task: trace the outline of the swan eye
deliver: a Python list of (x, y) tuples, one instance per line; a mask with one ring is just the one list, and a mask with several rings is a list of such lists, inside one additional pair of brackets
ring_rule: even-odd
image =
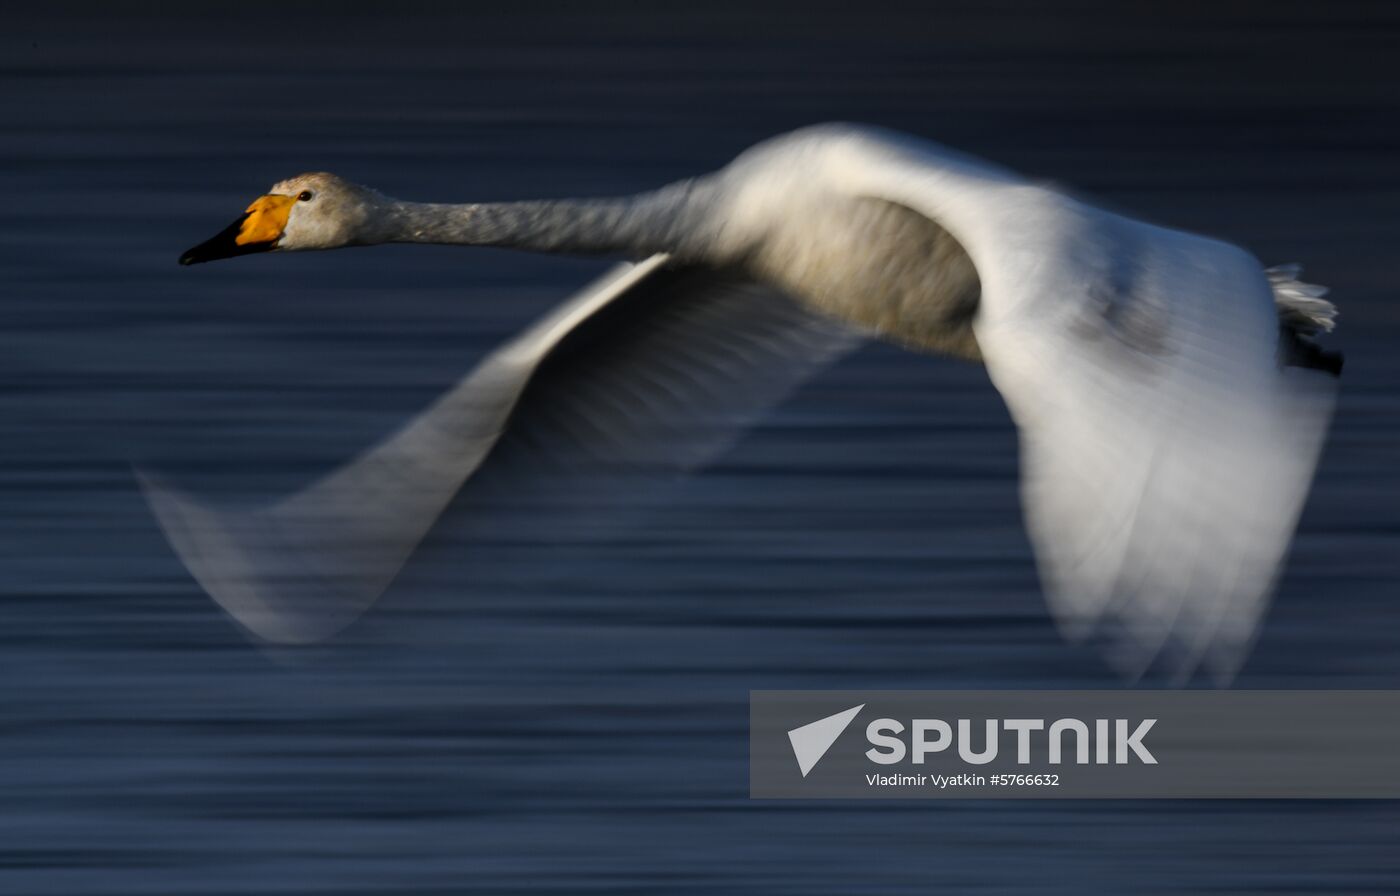
[(308, 190), (304, 190), (298, 195), (297, 199), (300, 201), (310, 201), (313, 197), (313, 193)]

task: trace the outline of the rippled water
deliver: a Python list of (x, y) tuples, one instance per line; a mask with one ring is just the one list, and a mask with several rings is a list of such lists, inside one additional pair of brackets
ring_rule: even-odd
[(1052, 15), (1011, 4), (836, 10), (810, 5), (755, 14), (736, 5), (663, 15), (621, 2), (596, 9), (512, 4), (508, 10), (345, 9), (332, 16), (262, 6), (196, 20), (147, 7), (119, 14), (77, 7), (12, 15), (0, 40), (0, 528), (0, 892), (17, 893), (768, 892), (772, 893), (1390, 891), (1400, 886), (1399, 811), (1392, 803), (761, 803), (747, 800), (746, 699), (749, 688), (1105, 687), (1116, 681), (1091, 652), (1064, 646), (1044, 616), (1017, 511), (1014, 432), (980, 369), (872, 347), (817, 378), (709, 472), (682, 484), (651, 515), (596, 531), (542, 525), (537, 538), (492, 538), (467, 507), (455, 507), (376, 613), (334, 646), (290, 653), (254, 646), (204, 597), (169, 551), (132, 484), (131, 462), (157, 466), (200, 494), (283, 492), (334, 466), (426, 404), (486, 350), (603, 268), (599, 262), (423, 247), (262, 258), (181, 270), (175, 256), (222, 225), (271, 182), (304, 169), (327, 169), (405, 197), (457, 200), (624, 192), (716, 166), (756, 138), (833, 117), (871, 121), (934, 137), (1156, 219), (1238, 240), (1268, 262), (1300, 260), (1339, 300), (1348, 368), (1337, 423), (1271, 619), (1239, 687), (1400, 687), (1400, 449), (1400, 318), (1392, 273), (1400, 230), (1394, 10), (1227, 7), (1134, 20), (1071, 3)]

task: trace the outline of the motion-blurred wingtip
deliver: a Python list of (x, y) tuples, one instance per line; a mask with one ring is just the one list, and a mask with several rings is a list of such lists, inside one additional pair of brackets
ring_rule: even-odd
[(172, 550), (203, 591), (239, 626), (262, 641), (284, 646), (302, 646), (322, 642), (347, 627), (361, 612), (320, 612), (329, 601), (316, 601), (316, 611), (297, 611), (298, 600), (271, 593), (255, 576), (256, 547), (238, 536), (238, 532), (260, 532), (260, 527), (238, 513), (218, 511), (182, 493), (159, 474), (133, 465), (132, 472), (150, 509)]

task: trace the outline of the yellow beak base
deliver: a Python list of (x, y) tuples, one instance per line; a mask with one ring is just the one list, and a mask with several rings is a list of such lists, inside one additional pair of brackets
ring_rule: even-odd
[(210, 239), (186, 251), (179, 259), (180, 264), (189, 265), (271, 250), (283, 234), (296, 197), (270, 194), (260, 197), (249, 205), (244, 215)]
[(259, 197), (246, 210), (247, 215), (235, 240), (236, 244), (242, 246), (260, 243), (270, 243), (279, 238), (285, 229), (295, 197), (269, 194)]

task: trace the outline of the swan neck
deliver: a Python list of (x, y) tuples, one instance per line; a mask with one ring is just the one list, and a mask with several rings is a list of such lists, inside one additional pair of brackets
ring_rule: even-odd
[(502, 247), (552, 253), (648, 255), (673, 250), (684, 234), (688, 191), (683, 185), (674, 185), (655, 192), (622, 198), (542, 200), (493, 203), (444, 204), (390, 201), (366, 242), (399, 242)]

